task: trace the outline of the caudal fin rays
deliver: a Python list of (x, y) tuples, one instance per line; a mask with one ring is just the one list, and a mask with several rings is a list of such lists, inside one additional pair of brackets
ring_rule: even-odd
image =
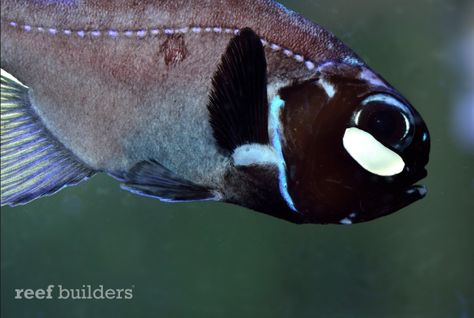
[(78, 160), (73, 153), (62, 145), (44, 125), (40, 118), (32, 107), (28, 94), (28, 88), (7, 72), (1, 69), (1, 79), (0, 144), (1, 148), (0, 157), (0, 206), (8, 205), (13, 206), (26, 203), (40, 197), (53, 194), (66, 186), (74, 185), (93, 175), (94, 171)]

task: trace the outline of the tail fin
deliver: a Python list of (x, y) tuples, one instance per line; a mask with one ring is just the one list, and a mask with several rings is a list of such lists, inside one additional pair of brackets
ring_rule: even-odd
[(12, 206), (26, 203), (42, 196), (53, 194), (65, 186), (74, 185), (93, 175), (94, 171), (83, 164), (48, 131), (32, 107), (28, 94), (28, 88), (7, 72), (1, 69), (1, 98), (0, 161), (0, 206), (8, 205)]

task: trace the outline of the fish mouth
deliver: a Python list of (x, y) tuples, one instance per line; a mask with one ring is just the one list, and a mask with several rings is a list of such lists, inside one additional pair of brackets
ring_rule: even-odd
[[(427, 188), (421, 184), (413, 184), (400, 188), (397, 190), (380, 193), (375, 197), (361, 202), (361, 213), (358, 213), (356, 218), (353, 220), (355, 223), (368, 221), (374, 219), (393, 213), (425, 197), (427, 193)], [(417, 178), (419, 180), (423, 178)]]
[(387, 194), (379, 203), (379, 209), (380, 209), (378, 217), (390, 214), (395, 212), (425, 197), (428, 191), (425, 185), (416, 183), (423, 179), (427, 176), (427, 172), (425, 168), (419, 170), (416, 174), (412, 175), (410, 179), (410, 185), (406, 186)]
[(420, 199), (426, 196), (427, 192), (427, 188), (423, 185), (418, 184), (414, 184), (414, 185), (407, 187), (405, 191), (408, 195), (409, 194), (417, 193), (420, 198)]
[(406, 187), (400, 191), (396, 191), (396, 192), (388, 195), (383, 199), (379, 203), (379, 209), (378, 213), (374, 214), (374, 218), (384, 216), (398, 211), (406, 207), (415, 202), (424, 198), (428, 192), (425, 186), (421, 184), (413, 184), (407, 187)]
[(423, 168), (415, 175), (411, 178), (412, 180), (411, 185), (405, 188), (405, 190), (406, 194), (411, 195), (416, 194), (419, 196), (419, 200), (420, 199), (426, 196), (427, 192), (427, 188), (424, 185), (420, 184), (414, 184), (417, 182), (423, 179), (427, 176), (427, 173), (426, 168)]

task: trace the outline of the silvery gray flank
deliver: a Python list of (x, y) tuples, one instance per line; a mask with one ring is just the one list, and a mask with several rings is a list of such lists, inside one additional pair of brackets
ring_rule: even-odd
[(45, 1), (1, 0), (1, 205), (13, 206), (26, 203), (87, 179), (97, 173), (105, 173), (119, 180), (126, 191), (170, 202), (212, 200), (235, 204), (295, 223), (325, 223), (348, 224), (366, 221), (394, 212), (425, 196), (425, 187), (414, 184), (425, 177), (430, 145), (429, 133), (420, 115), (404, 97), (329, 31), (271, 0), (139, 1), (124, 0), (112, 1), (84, 0)]

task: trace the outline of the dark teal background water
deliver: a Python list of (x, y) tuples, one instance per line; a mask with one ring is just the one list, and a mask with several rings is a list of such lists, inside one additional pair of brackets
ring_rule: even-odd
[[(284, 1), (286, 5), (328, 28), (341, 38), (409, 99), (425, 118), (432, 136), (432, 151), (427, 182), (429, 197), (397, 213), (368, 223), (351, 226), (294, 225), (235, 206), (212, 203), (186, 204), (165, 204), (155, 200), (134, 196), (119, 189), (118, 183), (104, 176), (97, 176), (88, 182), (18, 208), (1, 208), (1, 318), (30, 317), (368, 317), (474, 317), (474, 154), (455, 141), (452, 117), (460, 93), (474, 91), (456, 48), (464, 34), (474, 29), (474, 5), (472, 1), (410, 0), (372, 0), (350, 1), (319, 0), (315, 1)], [(14, 288), (46, 288), (50, 283), (76, 289), (86, 285), (133, 289), (133, 300), (14, 300)]]

